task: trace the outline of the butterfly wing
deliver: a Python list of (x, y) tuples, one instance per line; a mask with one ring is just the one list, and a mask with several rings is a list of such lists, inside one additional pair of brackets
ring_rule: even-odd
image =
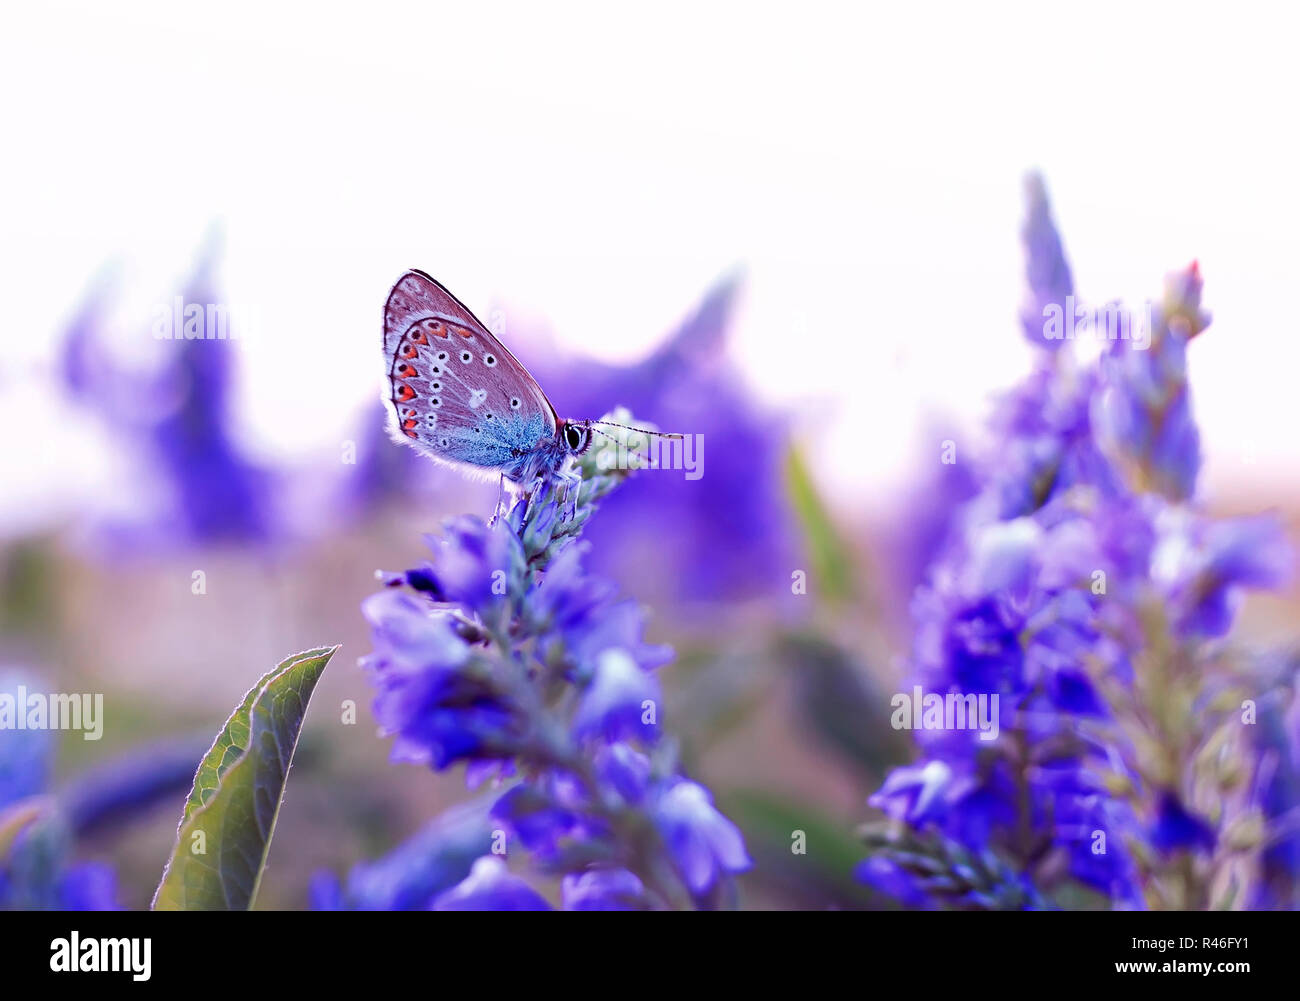
[(507, 471), (556, 435), (558, 419), (553, 407), (533, 377), (464, 305), (428, 275), (410, 270), (392, 288), (384, 310), (384, 349), (387, 365), (387, 397), (394, 437), (443, 462), (483, 472)]

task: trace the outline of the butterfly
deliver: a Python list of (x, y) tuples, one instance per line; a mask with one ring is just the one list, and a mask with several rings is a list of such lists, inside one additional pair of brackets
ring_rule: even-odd
[(430, 276), (412, 268), (391, 289), (384, 308), (383, 348), (386, 362), (390, 428), (393, 437), (437, 461), (483, 479), (499, 474), (503, 480), (526, 487), (538, 481), (555, 480), (569, 487), (582, 480), (569, 459), (583, 455), (591, 447), (594, 426), (610, 422), (561, 419), (535, 379), (470, 310)]

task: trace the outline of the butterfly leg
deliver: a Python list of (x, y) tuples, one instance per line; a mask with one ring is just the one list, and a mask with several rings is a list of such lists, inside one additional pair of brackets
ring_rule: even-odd
[(505, 476), (502, 472), (499, 482), (499, 491), (498, 496), (491, 521), (494, 523), (505, 514)]
[(576, 518), (582, 479), (581, 473), (575, 469), (568, 469), (559, 474), (563, 485), (563, 492), (564, 501), (568, 506), (569, 511), (568, 516), (570, 520)]

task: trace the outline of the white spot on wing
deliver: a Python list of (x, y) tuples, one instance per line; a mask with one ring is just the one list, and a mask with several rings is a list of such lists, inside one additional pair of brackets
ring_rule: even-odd
[(469, 399), (469, 405), (471, 409), (476, 408), (482, 404), (487, 398), (487, 390), (482, 388), (470, 390)]

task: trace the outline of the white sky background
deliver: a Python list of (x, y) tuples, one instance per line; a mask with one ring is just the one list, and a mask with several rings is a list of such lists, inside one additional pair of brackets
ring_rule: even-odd
[(1296, 486), (1300, 204), (1295, 15), (1268, 7), (1126, 4), (901, 7), (660, 4), (637, 13), (612, 5), (362, 4), (339, 13), (235, 3), (208, 7), (26, 4), (9, 9), (0, 43), (0, 441), (6, 467), (2, 516), (95, 486), (100, 473), (96, 440), (77, 420), (61, 420), (48, 372), (58, 331), (100, 267), (117, 260), (126, 285), (121, 314), (144, 335), (154, 302), (168, 300), (214, 221), (225, 233), (224, 283), (230, 302), (256, 310), (260, 325), (244, 339), (241, 404), (254, 446), (271, 456), (335, 454), (362, 404), (378, 395), (380, 305), (389, 286), (408, 265), (430, 271), (482, 315), (504, 309), (507, 343), (516, 318), (543, 319), (564, 343), (609, 359), (634, 359), (655, 343), (723, 272), (743, 265), (749, 284), (733, 347), (759, 392), (794, 409), (838, 506), (856, 508), (899, 487), (917, 459), (925, 415), (937, 406), (977, 423), (991, 391), (1011, 385), (1028, 364), (1018, 333), (1020, 177), (1031, 166), (1044, 170), (1081, 295), (1095, 300), (1154, 296), (1164, 272), (1199, 258), (1215, 323), (1190, 355), (1211, 494), (1258, 481), (1263, 505)]

